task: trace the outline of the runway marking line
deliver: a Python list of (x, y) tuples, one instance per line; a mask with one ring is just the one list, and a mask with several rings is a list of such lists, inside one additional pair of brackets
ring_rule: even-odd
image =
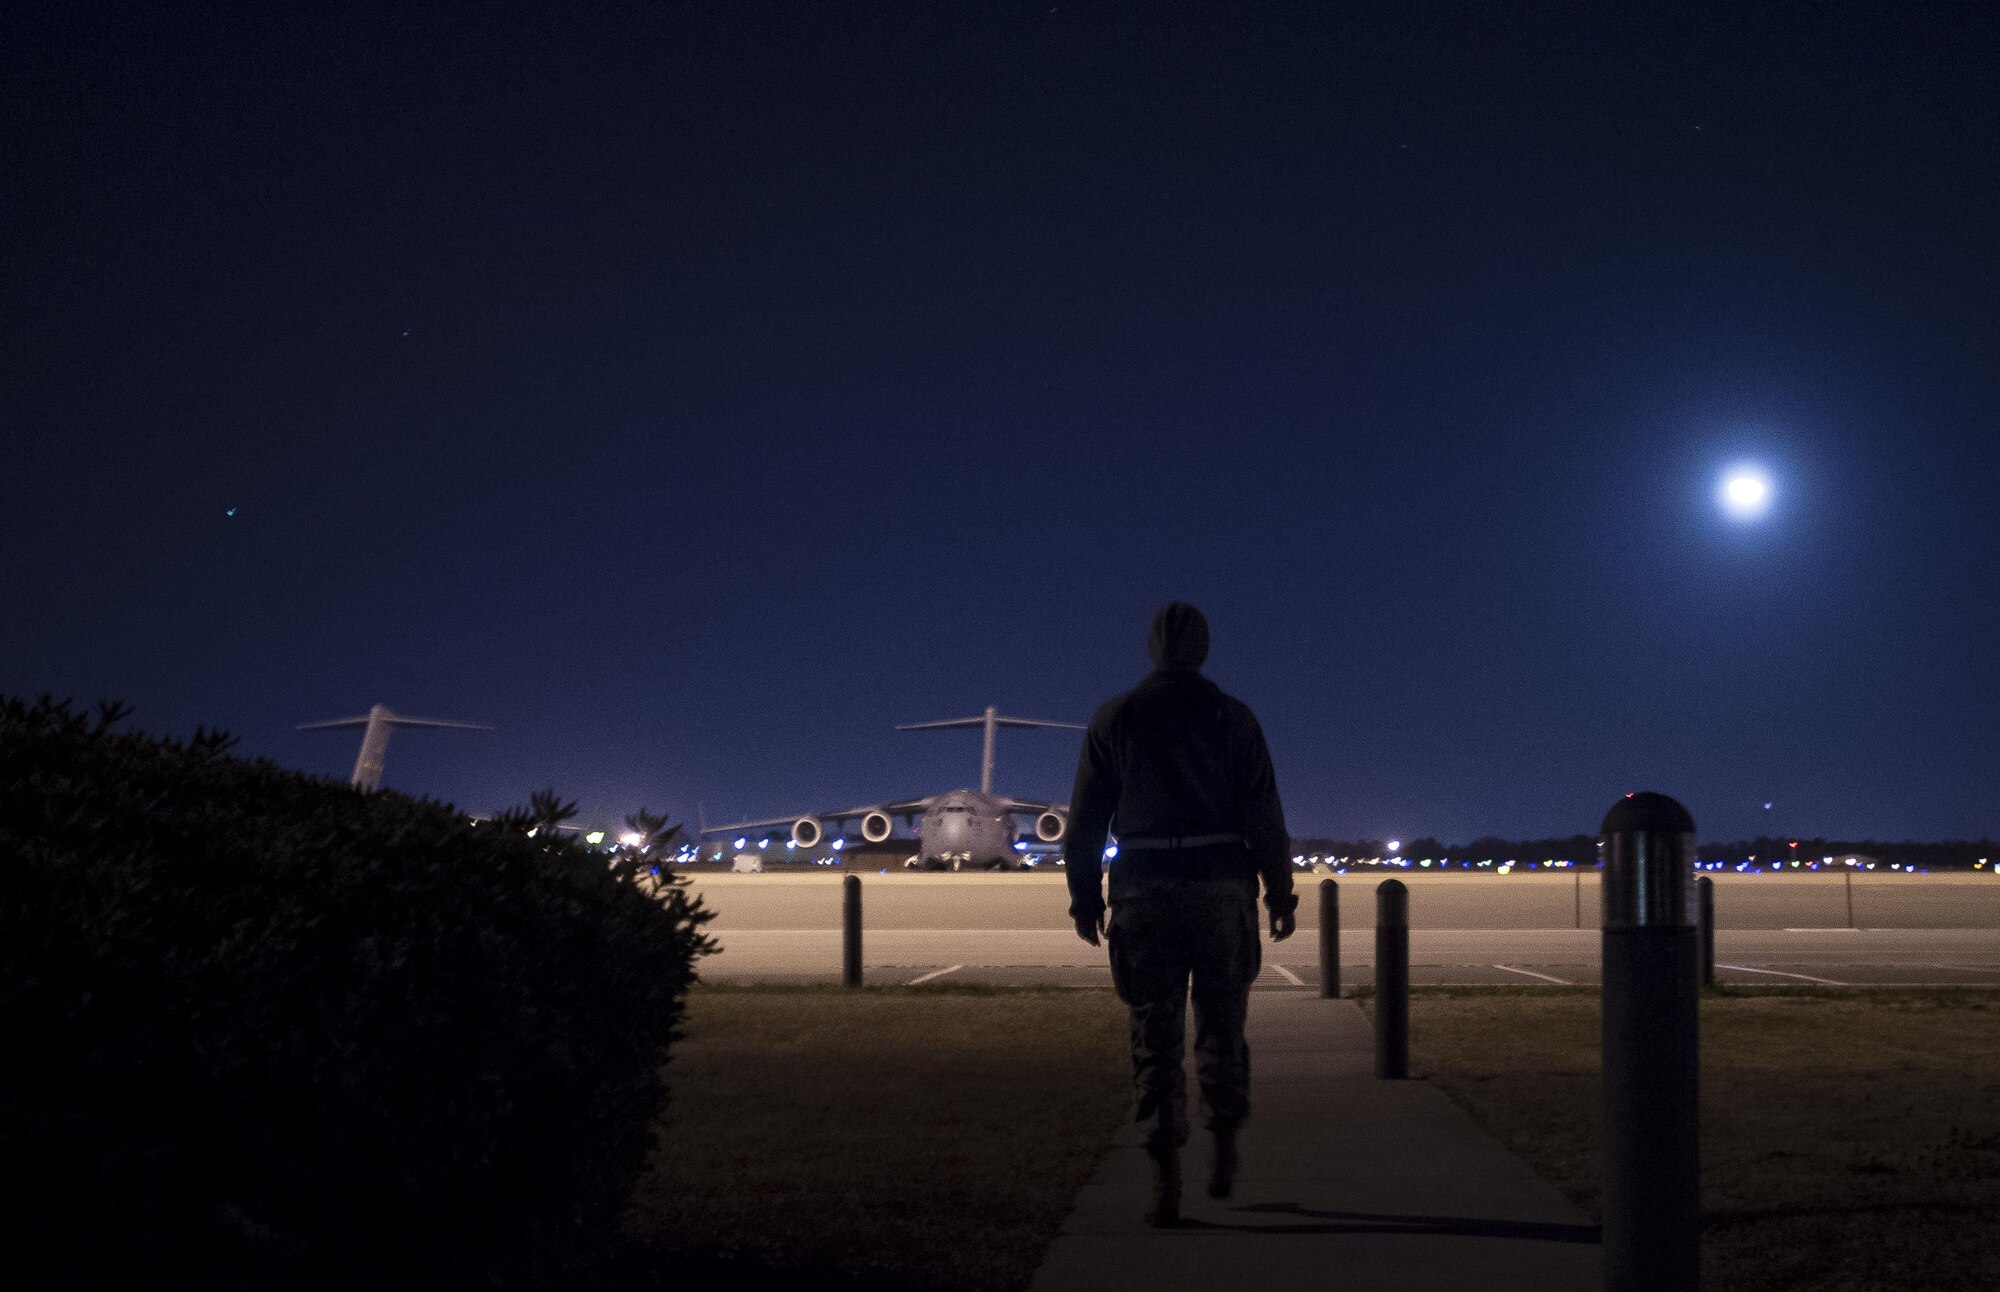
[(951, 966), (929, 972), (911, 980), (907, 985), (918, 985), (965, 968), (964, 964), (956, 964)]
[(1267, 966), (1274, 971), (1288, 983), (1293, 986), (1305, 986), (1304, 981), (1294, 972), (1279, 964), (1272, 963)]
[(1839, 981), (1803, 974), (1722, 963), (1718, 962), (1715, 968), (1787, 977), (1827, 985), (1844, 986), (1849, 985)]
[(1823, 927), (1786, 927), (1781, 930), (1785, 932), (1818, 933), (1832, 932), (1837, 933), (1858, 933), (1864, 930), (1857, 927), (1843, 926), (1825, 926)]
[(1505, 964), (1493, 964), (1494, 968), (1543, 980), (1558, 985), (1577, 985), (1571, 981), (1546, 974)]

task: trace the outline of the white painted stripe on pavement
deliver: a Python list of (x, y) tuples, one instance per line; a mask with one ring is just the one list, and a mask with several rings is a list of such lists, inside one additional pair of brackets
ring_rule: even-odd
[(1826, 985), (1849, 985), (1838, 981), (1810, 975), (1765, 969), (1755, 967), (1718, 963), (1716, 968), (1794, 978)]
[(1305, 986), (1303, 980), (1293, 972), (1280, 964), (1272, 963), (1267, 966), (1293, 986)]
[(1821, 927), (1785, 927), (1781, 931), (1793, 933), (1857, 933), (1864, 931), (1856, 927), (1842, 926), (1825, 926)]
[(924, 974), (910, 981), (907, 985), (918, 985), (965, 968), (964, 964), (956, 964), (951, 966)]
[(1576, 985), (1572, 982), (1546, 974), (1505, 964), (1494, 964), (1494, 968), (1539, 979), (1559, 985)]

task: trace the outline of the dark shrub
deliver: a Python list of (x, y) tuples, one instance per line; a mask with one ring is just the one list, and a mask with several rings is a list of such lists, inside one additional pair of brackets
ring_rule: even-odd
[(225, 740), (201, 734), (186, 744), (121, 733), (59, 705), (0, 699), (0, 1188), (8, 1278), (65, 1285), (344, 1286), (554, 1284), (614, 1238), (633, 1183), (645, 1164), (663, 1097), (660, 1077), (709, 916), (677, 883), (654, 888), (576, 844), (493, 824), (475, 826), (447, 806), (342, 785), (227, 755)]

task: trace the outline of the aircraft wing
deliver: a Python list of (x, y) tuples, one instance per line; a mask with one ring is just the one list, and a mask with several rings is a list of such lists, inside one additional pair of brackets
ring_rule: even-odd
[(1031, 801), (1003, 797), (1002, 801), (1006, 809), (1011, 812), (1036, 813), (1055, 811), (1067, 816), (1069, 811), (1069, 805), (1065, 804)]
[(837, 821), (857, 819), (873, 812), (881, 812), (890, 816), (907, 816), (922, 812), (929, 806), (930, 798), (868, 805), (840, 811), (817, 812), (810, 814), (823, 821)]
[(797, 814), (783, 817), (746, 821), (728, 824), (709, 826), (699, 832), (703, 835), (707, 835), (791, 825), (799, 818)]
[(710, 826), (699, 833), (709, 835), (782, 826), (789, 827), (803, 816), (809, 816), (824, 822), (858, 819), (872, 812), (881, 812), (890, 816), (909, 816), (923, 811), (929, 805), (928, 799), (865, 805), (844, 810), (797, 813), (781, 817)]

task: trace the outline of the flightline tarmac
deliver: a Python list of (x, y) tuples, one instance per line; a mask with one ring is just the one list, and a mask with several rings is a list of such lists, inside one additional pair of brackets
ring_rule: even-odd
[[(1756, 875), (1716, 872), (1717, 978), (1727, 985), (1851, 986), (2000, 985), (2000, 878), (1982, 873), (1943, 875), (1866, 874), (1851, 881), (1855, 928), (1847, 925), (1849, 885), (1839, 873)], [(863, 979), (870, 984), (973, 982), (1012, 985), (1109, 986), (1105, 952), (1080, 942), (1069, 925), (1061, 873), (929, 874), (890, 871), (863, 874)], [(1412, 983), (1418, 985), (1595, 986), (1598, 981), (1598, 892), (1595, 874), (1442, 875), (1396, 874), (1410, 889)], [(802, 868), (747, 875), (707, 873), (690, 877), (717, 919), (708, 927), (722, 948), (700, 966), (709, 981), (827, 981), (839, 977), (841, 871)], [(1299, 933), (1283, 944), (1266, 943), (1259, 989), (1317, 990), (1319, 875), (1299, 874)], [(1342, 988), (1371, 985), (1375, 888), (1388, 874), (1335, 875), (1340, 904)]]

